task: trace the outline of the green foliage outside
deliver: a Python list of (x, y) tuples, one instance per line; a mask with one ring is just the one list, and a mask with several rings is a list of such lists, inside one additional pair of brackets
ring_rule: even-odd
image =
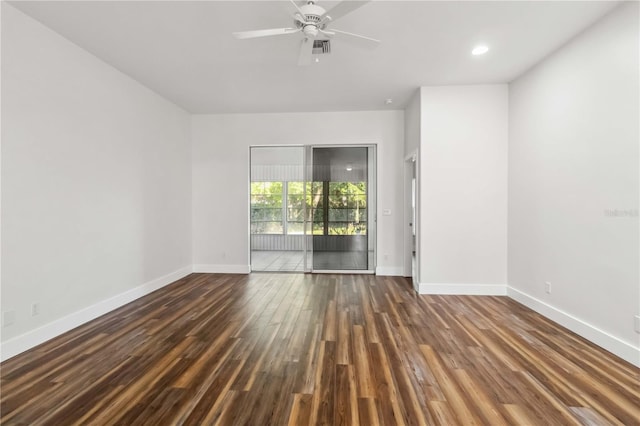
[[(328, 193), (325, 198), (323, 182), (306, 182), (306, 195), (304, 182), (287, 182), (287, 193), (283, 199), (284, 182), (251, 182), (251, 211), (252, 233), (261, 234), (283, 234), (284, 230), (282, 212), (286, 209), (287, 233), (292, 234), (302, 234), (305, 220), (311, 223), (307, 228), (312, 227), (314, 235), (323, 235), (325, 230), (324, 216), (325, 212), (325, 201), (328, 209), (327, 234), (332, 235), (365, 235), (367, 215), (366, 206), (366, 182), (329, 182)], [(306, 233), (311, 233), (309, 228)]]

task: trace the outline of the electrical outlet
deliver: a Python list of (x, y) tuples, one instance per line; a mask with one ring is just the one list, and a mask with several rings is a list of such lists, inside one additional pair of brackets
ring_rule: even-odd
[(40, 306), (39, 302), (33, 302), (31, 306), (31, 316), (36, 316), (40, 314)]
[(551, 294), (551, 283), (549, 282), (545, 282), (545, 291), (547, 294)]
[(634, 328), (636, 333), (640, 333), (640, 315), (636, 315), (634, 318)]
[(16, 315), (15, 311), (11, 310), (12, 311), (6, 311), (3, 313), (2, 320), (2, 326), (5, 327), (9, 326), (15, 323), (16, 319)]

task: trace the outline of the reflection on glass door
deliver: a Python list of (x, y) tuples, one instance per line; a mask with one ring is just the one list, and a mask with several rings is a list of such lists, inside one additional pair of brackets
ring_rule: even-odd
[(308, 255), (312, 259), (311, 264), (313, 271), (374, 271), (375, 224), (374, 209), (375, 199), (370, 195), (375, 194), (374, 187), (375, 155), (374, 147), (312, 147), (311, 195), (309, 219), (312, 223), (312, 243)]

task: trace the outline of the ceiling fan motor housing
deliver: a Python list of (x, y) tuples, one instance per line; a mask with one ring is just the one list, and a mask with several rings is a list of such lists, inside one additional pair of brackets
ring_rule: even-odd
[(304, 34), (308, 37), (315, 38), (318, 34), (318, 29), (323, 29), (327, 24), (319, 25), (321, 18), (325, 13), (325, 9), (310, 2), (310, 3), (300, 7), (300, 10), (304, 13), (303, 17), (305, 21), (304, 23), (296, 20), (295, 23), (298, 28), (302, 28)]

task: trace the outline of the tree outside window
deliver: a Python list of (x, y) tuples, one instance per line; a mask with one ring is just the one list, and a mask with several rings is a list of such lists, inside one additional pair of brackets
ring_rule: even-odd
[(277, 182), (251, 182), (251, 234), (303, 235), (305, 227), (305, 218), (308, 223), (306, 233), (316, 235), (367, 235), (367, 202), (365, 182), (311, 182), (305, 183), (296, 181), (288, 182), (275, 181)]
[(328, 235), (366, 235), (367, 231), (367, 211), (366, 182), (329, 182), (328, 200), (328, 210), (327, 231)]
[(283, 234), (283, 182), (251, 182), (251, 234)]

